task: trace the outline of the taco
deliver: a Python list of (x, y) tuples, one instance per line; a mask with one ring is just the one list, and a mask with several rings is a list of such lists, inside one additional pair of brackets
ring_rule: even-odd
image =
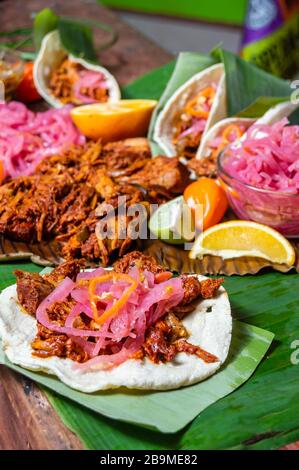
[(69, 261), (56, 268), (49, 274), (42, 276), (36, 273), (16, 272), (17, 284), (5, 289), (0, 296), (0, 332), (5, 353), (10, 361), (28, 369), (53, 374), (69, 386), (84, 392), (90, 392), (124, 386), (128, 388), (166, 390), (196, 383), (215, 373), (226, 359), (231, 341), (232, 319), (229, 301), (221, 279), (211, 279), (187, 274), (175, 277), (152, 258), (133, 251), (115, 263), (113, 270), (108, 271), (101, 268), (91, 271), (80, 271), (81, 266), (78, 261)]
[(156, 123), (153, 137), (167, 156), (177, 155), (181, 157), (192, 158), (196, 156), (203, 136), (212, 125), (226, 116), (226, 98), (224, 68), (222, 64), (216, 64), (195, 75), (179, 88), (169, 100), (160, 114)]
[(47, 34), (44, 38), (39, 52), (34, 64), (34, 82), (39, 93), (52, 107), (60, 107), (66, 104), (72, 104), (77, 105), (100, 102), (117, 102), (121, 97), (120, 90), (117, 81), (109, 71), (103, 67), (69, 55), (63, 47), (60, 39), (59, 32), (56, 30)]
[(218, 154), (228, 145), (234, 142), (242, 137), (250, 126), (254, 124), (255, 120), (250, 118), (239, 118), (227, 118), (218, 122), (212, 127), (211, 127), (202, 140), (202, 144), (196, 158), (188, 162), (187, 165), (190, 170), (194, 171), (197, 176), (200, 177), (204, 176), (213, 178), (216, 177), (217, 161)]

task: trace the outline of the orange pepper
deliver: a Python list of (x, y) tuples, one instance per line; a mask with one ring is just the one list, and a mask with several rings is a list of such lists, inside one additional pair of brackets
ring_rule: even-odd
[(229, 137), (232, 132), (236, 132), (236, 139), (238, 139), (243, 135), (245, 131), (242, 131), (239, 126), (234, 124), (229, 125), (223, 129), (221, 136), (221, 142), (216, 149), (213, 149), (212, 152), (211, 157), (215, 160), (216, 160), (218, 155), (230, 142)]
[[(204, 177), (186, 187), (184, 194), (184, 198), (188, 205), (192, 209), (195, 219), (195, 224), (199, 230), (204, 230), (220, 222), (224, 215), (228, 207), (228, 201), (225, 192), (215, 179)], [(202, 212), (198, 213), (195, 209), (201, 205), (202, 205)]]
[[(186, 113), (190, 114), (192, 116), (204, 118), (208, 118), (209, 114), (209, 111), (204, 110), (202, 105), (208, 101), (210, 105), (211, 104), (215, 96), (216, 90), (212, 87), (206, 87), (197, 94), (195, 98), (194, 98), (188, 102), (185, 108)], [(203, 103), (200, 102), (203, 97)]]
[(41, 98), (35, 86), (33, 75), (33, 66), (34, 66), (33, 62), (26, 62), (23, 77), (17, 88), (15, 93), (17, 100), (22, 102), (27, 103), (39, 100)]
[(167, 271), (166, 272), (162, 272), (155, 274), (154, 281), (155, 279), (155, 283), (159, 284), (160, 283), (169, 280), (173, 276), (171, 272)]
[(242, 132), (239, 126), (235, 124), (230, 124), (223, 130), (222, 134), (222, 138), (225, 144), (228, 143), (230, 143), (229, 137), (232, 132), (236, 133), (236, 139), (240, 138), (243, 134), (245, 132)]
[[(124, 306), (131, 294), (135, 291), (138, 286), (138, 282), (130, 276), (126, 274), (112, 272), (101, 276), (97, 277), (91, 280), (89, 284), (89, 295), (91, 306), (94, 316), (94, 320), (100, 325), (104, 324), (108, 318), (112, 318), (116, 316), (120, 309)], [(112, 279), (113, 281), (118, 280), (122, 280), (127, 282), (132, 285), (126, 289), (123, 294), (121, 298), (116, 301), (113, 305), (100, 316), (98, 315), (97, 302), (102, 299), (94, 293), (98, 284), (105, 282)]]
[(2, 184), (5, 178), (5, 173), (3, 161), (0, 161), (0, 184)]

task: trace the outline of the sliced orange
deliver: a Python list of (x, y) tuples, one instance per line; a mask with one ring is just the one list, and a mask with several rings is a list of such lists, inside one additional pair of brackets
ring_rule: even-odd
[(218, 224), (204, 231), (195, 241), (189, 256), (192, 258), (201, 257), (206, 254), (219, 256), (225, 259), (237, 258), (243, 256), (247, 256), (263, 258), (278, 264), (294, 265), (295, 259), (295, 252), (293, 247), (285, 237), (275, 230), (267, 226), (250, 221), (242, 220), (235, 220)]
[(93, 139), (97, 139), (102, 138), (104, 142), (109, 142), (132, 137), (140, 137), (146, 135), (152, 113), (157, 103), (155, 100), (131, 99), (133, 100), (123, 100), (113, 103), (99, 103), (75, 107), (71, 111), (71, 115), (74, 123), (84, 136)]

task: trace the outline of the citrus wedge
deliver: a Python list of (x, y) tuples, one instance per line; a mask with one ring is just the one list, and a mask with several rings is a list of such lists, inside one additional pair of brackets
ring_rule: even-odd
[(153, 214), (150, 219), (149, 224), (150, 231), (158, 238), (170, 244), (184, 244), (194, 239), (194, 224), (191, 210), (185, 202), (182, 196), (180, 196), (164, 204), (160, 205), (158, 209)]
[(104, 142), (109, 142), (132, 137), (140, 137), (146, 135), (148, 128), (152, 112), (157, 103), (155, 100), (131, 99), (133, 100), (122, 100), (112, 103), (99, 103), (75, 107), (71, 111), (71, 116), (74, 123), (83, 135), (89, 138), (94, 139), (102, 138)]
[(243, 256), (257, 257), (269, 260), (275, 263), (291, 266), (295, 263), (295, 252), (293, 247), (285, 237), (275, 230), (267, 226), (249, 221), (239, 220), (221, 223), (212, 227), (201, 233), (195, 241), (189, 256), (192, 258), (201, 257), (206, 254), (219, 256), (225, 259), (237, 258)]

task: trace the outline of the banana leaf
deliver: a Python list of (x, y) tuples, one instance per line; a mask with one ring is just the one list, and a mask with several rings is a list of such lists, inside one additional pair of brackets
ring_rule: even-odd
[(42, 41), (45, 35), (52, 31), (56, 29), (58, 24), (58, 16), (49, 8), (45, 8), (36, 14), (34, 18), (33, 29), (33, 35), (34, 43), (36, 51), (40, 49)]
[[(162, 434), (105, 418), (51, 392), (48, 397), (62, 419), (82, 440), (89, 449), (245, 449), (249, 450), (266, 449), (274, 449), (299, 439), (299, 402), (298, 398), (299, 382), (299, 365), (291, 364), (292, 343), (299, 338), (299, 274), (283, 274), (275, 272), (264, 272), (254, 276), (233, 276), (225, 279), (225, 286), (229, 294), (235, 318), (269, 330), (275, 334), (275, 339), (265, 358), (251, 378), (241, 387), (233, 393), (207, 408), (184, 430), (174, 434)], [(165, 84), (173, 71), (173, 62), (142, 78), (124, 90), (127, 97), (138, 97), (158, 99), (160, 82), (161, 86), (160, 93), (164, 90)], [(161, 83), (158, 75), (161, 69)]]
[[(289, 99), (292, 92), (289, 82), (266, 72), (253, 64), (246, 61), (233, 53), (217, 47), (212, 54), (215, 58), (223, 62), (226, 76), (227, 103), (228, 109), (228, 115), (232, 116), (236, 115), (253, 103), (260, 97)], [(272, 104), (276, 104), (274, 99)], [(271, 105), (271, 99), (268, 104)]]
[(298, 398), (299, 382), (298, 365), (291, 364), (292, 344), (299, 336), (299, 276), (294, 274), (265, 273), (260, 275), (242, 277), (236, 276), (226, 279), (225, 285), (229, 293), (235, 318), (269, 329), (275, 333), (275, 339), (267, 355), (251, 378), (241, 387), (233, 393), (207, 408), (184, 430), (172, 435), (160, 434), (147, 430), (138, 429), (134, 426), (109, 420), (79, 406), (75, 403), (61, 398), (53, 393), (48, 394), (49, 399), (64, 421), (82, 440), (88, 449), (244, 449), (249, 450), (274, 449), (299, 439), (299, 402)]
[[(78, 20), (69, 17), (57, 16), (54, 11), (49, 8), (45, 8), (36, 14), (34, 19), (33, 34), (34, 44), (37, 52), (40, 49), (42, 41), (45, 35), (53, 30), (58, 29), (62, 44), (67, 51), (74, 56), (83, 58), (91, 62), (97, 63), (97, 53), (113, 45), (118, 40), (118, 34), (110, 25), (101, 22), (95, 19), (82, 19)], [(96, 50), (94, 45), (92, 27), (95, 27), (109, 34), (109, 39), (99, 45)]]

